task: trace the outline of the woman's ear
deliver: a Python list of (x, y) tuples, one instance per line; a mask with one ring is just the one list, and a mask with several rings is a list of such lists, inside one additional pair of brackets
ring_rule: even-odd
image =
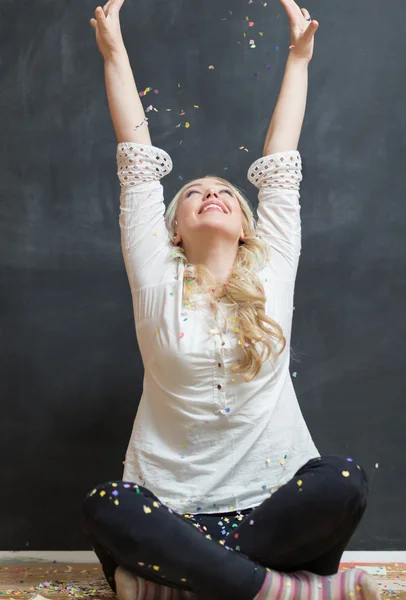
[(174, 241), (173, 239), (173, 244), (176, 246), (180, 244), (182, 240), (180, 235), (179, 234), (175, 234)]
[(241, 229), (240, 240), (240, 241), (244, 243), (245, 241), (245, 235), (243, 229)]

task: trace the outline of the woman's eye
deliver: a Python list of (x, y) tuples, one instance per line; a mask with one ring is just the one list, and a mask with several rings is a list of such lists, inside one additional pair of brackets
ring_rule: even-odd
[(230, 196), (233, 196), (232, 192), (230, 192), (232, 191), (228, 189), (224, 189), (220, 191), (225, 192), (223, 191), (227, 192)]
[(190, 198), (189, 197), (191, 194), (196, 192), (196, 190), (192, 190), (188, 192), (187, 191), (186, 198)]

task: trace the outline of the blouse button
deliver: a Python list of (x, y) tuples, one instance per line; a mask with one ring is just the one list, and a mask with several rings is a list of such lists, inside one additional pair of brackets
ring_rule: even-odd
[(219, 390), (223, 387), (219, 384), (218, 383), (217, 387)]
[(218, 363), (218, 367), (221, 368), (222, 364), (221, 366), (221, 363)]

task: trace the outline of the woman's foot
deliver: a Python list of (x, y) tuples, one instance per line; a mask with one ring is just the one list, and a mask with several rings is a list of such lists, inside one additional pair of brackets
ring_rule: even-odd
[(332, 600), (380, 600), (381, 596), (377, 584), (367, 572), (356, 568), (344, 571), (328, 577), (322, 577), (306, 571), (301, 571), (288, 574), (271, 571), (267, 573), (267, 577), (261, 590), (254, 600), (277, 600), (283, 597), (284, 600), (295, 600), (301, 598)]
[(142, 598), (149, 598), (171, 600), (197, 600), (197, 597), (191, 592), (182, 589), (172, 588), (139, 578), (123, 568), (119, 566), (115, 572), (116, 594), (118, 600), (138, 600)]
[(118, 600), (137, 600), (137, 596), (138, 588), (136, 580), (134, 576), (123, 568), (119, 566), (116, 570), (114, 576), (116, 587), (116, 593)]

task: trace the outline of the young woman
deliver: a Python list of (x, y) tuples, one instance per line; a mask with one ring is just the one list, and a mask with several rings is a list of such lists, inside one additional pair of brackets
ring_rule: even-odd
[(301, 245), (299, 191), (302, 163), (297, 148), (306, 105), (308, 66), (313, 54), (313, 40), (318, 24), (292, 0), (281, 0), (291, 24), (291, 46), (281, 90), (265, 142), (263, 154), (249, 169), (248, 178), (259, 190), (258, 222), (240, 191), (228, 181), (211, 175), (188, 183), (178, 193), (165, 213), (161, 180), (173, 167), (167, 152), (152, 145), (145, 116), (120, 31), (119, 12), (125, 0), (110, 0), (91, 20), (105, 64), (107, 95), (118, 142), (118, 176), (122, 187), (120, 220), (123, 253), (133, 299), (136, 330), (145, 372), (143, 392), (127, 453), (123, 481), (107, 482), (90, 491), (84, 502), (85, 530), (101, 562), (107, 580), (121, 600), (144, 598), (197, 598), (201, 600), (271, 600), (280, 598), (361, 599), (380, 598), (374, 582), (364, 571), (355, 569), (338, 573), (340, 559), (366, 508), (367, 484), (364, 470), (351, 459), (338, 456), (319, 456), (301, 413), (289, 373), (289, 352), (295, 280)]

